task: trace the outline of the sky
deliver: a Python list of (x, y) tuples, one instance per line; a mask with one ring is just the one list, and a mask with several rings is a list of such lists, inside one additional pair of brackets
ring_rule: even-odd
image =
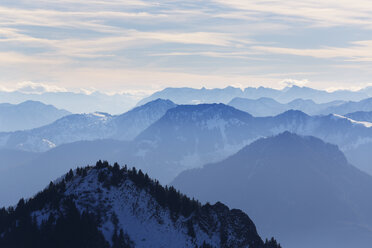
[(167, 87), (194, 87), (221, 88), (229, 85), (238, 87), (259, 86), (278, 88), (293, 84), (328, 90), (344, 88), (355, 89), (372, 85), (372, 2), (368, 0), (270, 0), (204, 0), (164, 1), (116, 0), (1, 0), (0, 5), (0, 90), (12, 90), (22, 88), (42, 88), (47, 91), (79, 90), (86, 92), (94, 91), (141, 94), (152, 92)]

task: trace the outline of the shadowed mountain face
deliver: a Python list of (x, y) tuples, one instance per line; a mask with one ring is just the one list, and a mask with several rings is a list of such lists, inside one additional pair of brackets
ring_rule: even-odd
[(6, 148), (23, 150), (28, 151), (43, 152), (62, 144), (80, 141), (104, 139), (131, 140), (141, 132), (164, 115), (168, 109), (176, 106), (172, 101), (159, 99), (117, 116), (112, 116), (106, 113), (80, 114), (69, 115), (54, 122), (54, 123), (35, 129), (10, 133), (0, 133), (0, 145)]
[(369, 247), (372, 241), (372, 214), (370, 210), (372, 206), (372, 199), (368, 196), (372, 189), (372, 177), (360, 171), (348, 163), (345, 157), (336, 146), (328, 144), (314, 137), (303, 137), (286, 132), (277, 136), (259, 140), (244, 148), (234, 155), (220, 162), (206, 165), (201, 169), (195, 169), (183, 172), (173, 181), (172, 185), (189, 195), (205, 201), (214, 202), (220, 200), (226, 203), (231, 207), (241, 208), (249, 214), (257, 224), (259, 233), (265, 237), (275, 233), (285, 247), (365, 247)]
[(251, 142), (259, 133), (258, 129), (250, 125), (253, 116), (246, 113), (222, 104), (202, 104), (200, 105), (182, 105), (170, 110), (158, 121), (143, 132), (134, 140), (134, 144), (130, 162), (136, 164), (140, 164), (147, 167), (142, 167), (152, 175), (159, 178), (162, 182), (169, 182), (169, 179), (174, 177), (183, 170), (191, 167), (199, 167), (207, 161), (217, 161), (238, 150), (243, 144)]
[(0, 104), (0, 132), (6, 132), (20, 130), (30, 129), (40, 127), (48, 124), (66, 115), (71, 114), (65, 110), (58, 109), (51, 105), (46, 105), (40, 102), (32, 101), (27, 101), (16, 105), (5, 103)]
[(79, 168), (66, 174), (54, 183), (50, 183), (48, 187), (34, 197), (26, 201), (20, 200), (15, 209), (11, 210), (0, 209), (0, 247), (90, 247), (94, 248), (171, 247), (194, 247), (203, 248), (207, 247), (244, 248), (281, 248), (274, 242), (268, 242), (264, 243), (257, 233), (255, 225), (245, 213), (236, 209), (231, 210), (221, 203), (203, 205), (175, 191), (172, 187), (164, 188), (156, 181), (151, 179), (140, 171), (121, 168), (116, 163), (113, 167), (99, 161), (95, 167)]

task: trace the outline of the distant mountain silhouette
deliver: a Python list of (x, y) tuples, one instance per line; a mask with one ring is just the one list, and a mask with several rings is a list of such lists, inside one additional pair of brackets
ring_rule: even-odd
[(226, 104), (236, 97), (252, 99), (267, 98), (271, 98), (281, 103), (287, 103), (300, 98), (307, 100), (309, 99), (319, 103), (325, 103), (337, 100), (350, 101), (358, 101), (372, 96), (371, 92), (362, 90), (358, 92), (343, 90), (338, 90), (333, 92), (329, 92), (322, 90), (318, 90), (307, 87), (301, 87), (293, 85), (295, 86), (286, 87), (280, 90), (262, 87), (255, 88), (253, 87), (249, 87), (242, 90), (240, 88), (228, 87), (221, 89), (209, 89), (203, 88), (199, 89), (183, 87), (185, 88), (166, 88), (163, 90), (156, 92), (150, 96), (139, 101), (138, 106), (158, 98), (167, 99), (171, 100), (177, 104), (188, 104), (211, 103), (224, 103)]
[(300, 110), (310, 115), (314, 115), (322, 113), (332, 114), (326, 110), (331, 107), (340, 105), (344, 103), (343, 101), (334, 101), (326, 103), (318, 104), (311, 100), (296, 99), (288, 103), (280, 103), (271, 98), (262, 98), (256, 99), (240, 98), (238, 97), (231, 100), (228, 104), (229, 105), (249, 113), (257, 117), (270, 116), (274, 116), (282, 113), (289, 110)]
[(143, 99), (138, 102), (136, 106), (141, 105), (158, 98), (167, 99), (171, 100), (178, 104), (189, 104), (212, 103), (226, 103), (230, 101), (233, 97), (241, 96), (244, 92), (239, 88), (235, 88), (230, 86), (222, 89), (214, 88), (216, 89), (208, 89), (204, 88), (198, 89), (185, 87), (181, 88), (166, 88), (160, 91), (154, 93), (150, 96)]
[(286, 103), (281, 103), (270, 98), (249, 99), (245, 98), (234, 98), (227, 104), (241, 110), (245, 111), (257, 117), (264, 116), (272, 116), (277, 115), (285, 111), (292, 110), (299, 110), (306, 113), (310, 115), (321, 115), (336, 114), (343, 115), (347, 114), (351, 112), (360, 111), (372, 111), (372, 98), (368, 98), (357, 102), (348, 101), (350, 102), (339, 101), (335, 101), (324, 103), (318, 104), (311, 100), (296, 99), (290, 102)]
[(40, 127), (48, 124), (66, 115), (70, 114), (67, 110), (58, 109), (51, 105), (47, 105), (40, 102), (34, 101), (26, 101), (19, 104), (12, 104), (4, 103), (0, 104), (0, 132), (6, 132), (20, 130), (30, 129)]
[(336, 146), (325, 143), (319, 139), (307, 136), (299, 136), (285, 131), (277, 136), (261, 139), (247, 146), (234, 155), (220, 162), (206, 165), (200, 169), (195, 169), (183, 172), (173, 181), (172, 185), (189, 195), (208, 202), (222, 201), (231, 207), (240, 208), (248, 213), (257, 224), (259, 233), (265, 237), (275, 233), (279, 240), (283, 243), (283, 247), (293, 248), (298, 247), (313, 247), (322, 248), (337, 247), (341, 248), (354, 247), (365, 248), (370, 247), (372, 240), (372, 212), (372, 199), (368, 196), (372, 189), (372, 177), (360, 171), (348, 163), (344, 155)]

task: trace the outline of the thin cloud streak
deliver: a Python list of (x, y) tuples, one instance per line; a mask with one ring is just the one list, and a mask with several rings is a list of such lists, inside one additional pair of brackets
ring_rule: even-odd
[(347, 61), (372, 61), (372, 40), (368, 40), (366, 41), (356, 41), (351, 43), (353, 44), (349, 47), (329, 47), (314, 49), (299, 49), (278, 47), (262, 46), (256, 46), (252, 47), (253, 49), (269, 53), (274, 53), (290, 55), (305, 56), (324, 59), (341, 58), (345, 59)]
[[(269, 84), (276, 85), (282, 80), (294, 76), (293, 80), (300, 80), (304, 77), (309, 79), (309, 85), (320, 85), (326, 81), (325, 87), (333, 87), (340, 78), (344, 86), (351, 82), (353, 72), (358, 75), (358, 80), (368, 83), (372, 75), (367, 69), (372, 59), (372, 43), (367, 36), (372, 34), (372, 3), (365, 0), (332, 0), (328, 1), (312, 0), (296, 1), (292, 0), (252, 1), (233, 0), (229, 1), (216, 0), (198, 1), (161, 1), (157, 2), (116, 0), (112, 1), (68, 0), (6, 1), (0, 5), (0, 48), (1, 82), (12, 81), (58, 82), (61, 86), (79, 84), (87, 88), (91, 82), (95, 88), (106, 88), (107, 84), (113, 90), (135, 90), (150, 85), (154, 88), (162, 88), (166, 85), (171, 85), (182, 77), (182, 83), (189, 84), (192, 79), (196, 81), (195, 85), (216, 85), (235, 84), (234, 80), (243, 85)], [(359, 74), (360, 67), (365, 69)], [(124, 73), (131, 76), (125, 77)]]
[(353, 1), (349, 0), (329, 0), (325, 1), (317, 0), (306, 0), (302, 1), (290, 0), (283, 1), (279, 0), (263, 1), (255, 1), (233, 0), (229, 1), (215, 0), (217, 3), (239, 10), (245, 10), (273, 14), (286, 17), (295, 17), (314, 25), (323, 26), (350, 25), (358, 25), (367, 28), (372, 28), (372, 2), (365, 0), (357, 0)]

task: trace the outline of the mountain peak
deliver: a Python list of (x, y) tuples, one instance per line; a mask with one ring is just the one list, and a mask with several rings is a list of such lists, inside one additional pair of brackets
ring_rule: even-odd
[(144, 106), (148, 105), (146, 106), (157, 104), (161, 104), (172, 105), (176, 106), (176, 104), (171, 101), (172, 100), (166, 99), (158, 98), (145, 104), (142, 106)]
[(299, 98), (295, 99), (288, 103), (289, 105), (294, 104), (301, 104), (305, 103), (312, 104), (316, 104), (313, 100), (309, 99), (306, 99)]
[(120, 116), (124, 116), (129, 114), (135, 112), (141, 111), (145, 109), (153, 109), (156, 111), (157, 109), (157, 111), (165, 109), (169, 109), (178, 106), (170, 100), (169, 99), (157, 98), (157, 99), (150, 101), (146, 102), (143, 104), (138, 104), (136, 107), (129, 111), (125, 113), (120, 115)]
[(230, 114), (233, 113), (239, 114), (243, 114), (248, 115), (245, 112), (238, 110), (233, 107), (220, 103), (214, 103), (212, 104), (208, 104), (188, 105), (180, 105), (170, 111), (170, 112), (174, 113), (179, 112), (190, 113), (199, 112), (200, 114), (203, 113), (215, 114), (220, 113)]
[[(328, 166), (328, 163), (348, 166), (348, 163), (343, 153), (339, 150), (337, 146), (325, 142), (313, 136), (303, 136), (287, 131), (286, 131), (277, 135), (260, 139), (247, 146), (236, 154), (242, 161), (246, 161), (247, 157), (260, 159), (260, 154), (266, 153), (267, 158), (271, 159), (272, 163), (280, 164), (283, 166), (291, 164), (295, 164), (307, 166), (309, 165), (308, 161), (319, 161), (310, 166)], [(259, 154), (256, 156), (253, 154)], [(233, 159), (237, 161), (237, 158)]]
[(17, 104), (20, 105), (45, 105), (45, 104), (39, 101), (30, 100), (26, 100), (28, 101), (25, 101), (21, 103)]
[(295, 110), (291, 109), (289, 110), (288, 110), (276, 116), (276, 117), (285, 118), (292, 118), (290, 119), (297, 118), (309, 118), (310, 116), (303, 112), (299, 110)]
[[(165, 125), (168, 125), (170, 123), (178, 123), (184, 125), (185, 123), (189, 123), (193, 125), (210, 120), (230, 120), (234, 119), (247, 120), (252, 118), (252, 115), (224, 104), (219, 103), (219, 104), (214, 103), (214, 104), (183, 105), (179, 105), (174, 108), (168, 110), (166, 113), (159, 121)], [(164, 123), (169, 123), (165, 124)]]

